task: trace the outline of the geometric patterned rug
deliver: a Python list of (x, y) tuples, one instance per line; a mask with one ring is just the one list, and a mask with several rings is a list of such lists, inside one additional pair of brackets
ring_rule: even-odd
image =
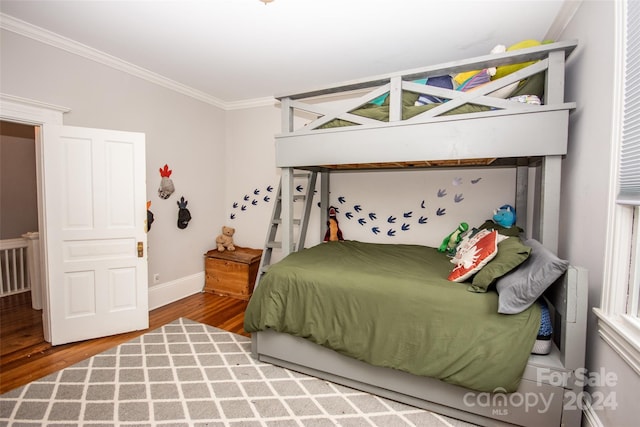
[(268, 364), (256, 361), (250, 356), (250, 339), (187, 319), (182, 318), (88, 359), (0, 396), (0, 426), (52, 425), (61, 426), (203, 426), (214, 427), (365, 426), (395, 427), (406, 426), (462, 427), (470, 424)]

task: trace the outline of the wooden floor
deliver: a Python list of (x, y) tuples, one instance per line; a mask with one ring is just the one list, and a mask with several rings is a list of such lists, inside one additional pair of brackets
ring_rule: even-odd
[(219, 296), (208, 293), (199, 293), (152, 311), (149, 316), (150, 329), (97, 339), (53, 347), (43, 340), (41, 319), (42, 311), (32, 310), (30, 297), (28, 293), (0, 298), (0, 394), (1, 394), (78, 362), (179, 318), (184, 317), (242, 335), (249, 336), (243, 329), (244, 313), (248, 302), (228, 297)]

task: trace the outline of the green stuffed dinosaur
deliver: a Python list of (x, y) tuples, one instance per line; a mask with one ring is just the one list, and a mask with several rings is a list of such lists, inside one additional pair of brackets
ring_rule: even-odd
[(454, 252), (457, 245), (462, 239), (462, 234), (470, 228), (466, 222), (462, 222), (454, 231), (444, 238), (443, 242), (438, 249), (439, 252), (447, 252), (451, 253)]

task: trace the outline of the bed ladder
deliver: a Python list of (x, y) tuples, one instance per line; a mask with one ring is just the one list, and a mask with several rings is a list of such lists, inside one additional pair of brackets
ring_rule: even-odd
[[(270, 223), (255, 285), (257, 286), (261, 277), (268, 269), (271, 264), (271, 260), (273, 249), (282, 249), (285, 257), (288, 253), (298, 251), (304, 247), (311, 210), (318, 172), (314, 171), (295, 171), (288, 168), (283, 170), (279, 185)], [(287, 234), (287, 224), (283, 224), (283, 190), (285, 186), (284, 193), (290, 195), (288, 200), (290, 213), (292, 220)], [(294, 216), (293, 202), (304, 202), (299, 219)], [(297, 243), (293, 243), (292, 230), (294, 225), (298, 227), (298, 238)], [(280, 225), (284, 225), (283, 229), (280, 234), (280, 241), (275, 241)], [(282, 241), (289, 235), (289, 244)], [(303, 179), (304, 184), (298, 183)]]

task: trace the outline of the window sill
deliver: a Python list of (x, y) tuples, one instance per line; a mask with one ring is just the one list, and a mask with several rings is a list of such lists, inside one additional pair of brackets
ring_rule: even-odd
[(592, 309), (598, 318), (598, 327), (600, 335), (622, 358), (639, 376), (640, 374), (640, 326), (638, 322), (625, 316), (615, 316), (607, 314), (599, 308)]

